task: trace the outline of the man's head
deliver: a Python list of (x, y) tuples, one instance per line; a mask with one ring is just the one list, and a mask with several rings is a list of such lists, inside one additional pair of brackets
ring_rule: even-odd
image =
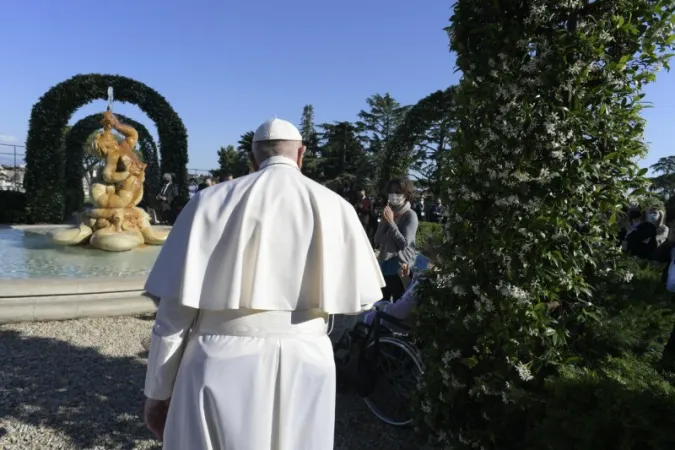
[(208, 186), (212, 186), (214, 185), (213, 180), (211, 177), (205, 177), (204, 179), (204, 183)]
[(287, 121), (275, 118), (267, 121), (260, 126), (256, 131), (253, 138), (252, 152), (250, 156), (251, 161), (255, 170), (257, 170), (263, 162), (271, 157), (278, 156), (282, 156), (290, 159), (296, 162), (301, 168), (305, 150), (300, 133), (294, 125)]
[(163, 180), (166, 184), (167, 183), (172, 181), (172, 175), (169, 173), (165, 173), (163, 176)]
[(233, 180), (233, 176), (230, 174), (229, 174), (225, 176), (225, 180), (223, 181), (231, 181)]

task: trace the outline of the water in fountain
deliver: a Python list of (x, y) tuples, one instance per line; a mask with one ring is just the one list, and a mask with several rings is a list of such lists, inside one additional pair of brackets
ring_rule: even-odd
[(13, 279), (48, 278), (83, 278), (105, 276), (138, 276), (147, 275), (162, 248), (157, 246), (146, 246), (138, 248), (131, 252), (116, 253), (112, 252), (93, 251), (89, 248), (81, 246), (71, 246), (65, 247), (51, 242), (45, 234), (54, 228), (31, 228), (26, 229), (0, 228), (0, 280)]

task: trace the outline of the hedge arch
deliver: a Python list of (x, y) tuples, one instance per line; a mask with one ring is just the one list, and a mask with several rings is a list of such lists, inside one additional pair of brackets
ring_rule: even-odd
[[(84, 146), (88, 137), (94, 132), (102, 128), (101, 122), (103, 117), (102, 113), (87, 116), (76, 123), (65, 136), (65, 216), (68, 217), (73, 213), (81, 209), (84, 201), (84, 193), (80, 187), (84, 169), (83, 164)], [(144, 201), (155, 196), (160, 190), (160, 171), (157, 147), (152, 136), (144, 125), (121, 114), (116, 114), (122, 123), (132, 126), (137, 130), (139, 137), (137, 146), (142, 155), (143, 161), (147, 164), (144, 188)]]
[(427, 132), (432, 123), (446, 118), (455, 119), (455, 86), (443, 90), (439, 90), (422, 99), (408, 111), (403, 121), (394, 134), (392, 144), (397, 151), (391, 153), (391, 161), (386, 161), (384, 165), (392, 168), (390, 178), (396, 177), (407, 176), (406, 170), (412, 164), (414, 156), (413, 151), (416, 145)]
[(27, 196), (27, 220), (33, 223), (54, 223), (64, 220), (66, 191), (64, 146), (62, 132), (75, 111), (94, 100), (107, 98), (107, 87), (113, 86), (116, 101), (130, 103), (139, 107), (156, 125), (159, 138), (159, 151), (161, 158), (161, 172), (173, 173), (179, 189), (180, 200), (186, 201), (188, 197), (187, 178), (187, 133), (182, 121), (165, 98), (152, 88), (133, 79), (116, 75), (87, 74), (75, 76), (56, 85), (43, 95), (32, 109), (26, 146), (26, 159), (27, 167), (24, 183)]

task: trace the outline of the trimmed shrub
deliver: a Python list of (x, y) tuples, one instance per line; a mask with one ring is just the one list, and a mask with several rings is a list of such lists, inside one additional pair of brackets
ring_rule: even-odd
[(420, 222), (418, 228), (416, 236), (416, 245), (418, 249), (421, 249), (427, 241), (428, 239), (432, 239), (438, 242), (442, 242), (443, 232), (443, 228), (441, 224), (429, 222)]
[(543, 414), (540, 421), (536, 423), (528, 439), (527, 449), (535, 450), (603, 449), (620, 450), (662, 450), (675, 448), (675, 435), (672, 428), (675, 417), (675, 379), (669, 374), (663, 375), (639, 357), (627, 354), (621, 357), (608, 357), (595, 369), (570, 365), (564, 366), (556, 376), (549, 377), (545, 383)]

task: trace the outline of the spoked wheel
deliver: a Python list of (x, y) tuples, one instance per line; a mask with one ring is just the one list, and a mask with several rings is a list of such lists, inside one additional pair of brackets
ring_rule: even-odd
[(374, 369), (376, 376), (374, 388), (371, 394), (364, 398), (369, 409), (383, 422), (396, 426), (404, 426), (412, 423), (410, 398), (422, 376), (424, 368), (417, 350), (409, 344), (399, 339), (390, 337), (381, 337), (377, 349), (374, 348), (375, 342), (370, 342), (367, 348), (369, 353), (368, 358)]

